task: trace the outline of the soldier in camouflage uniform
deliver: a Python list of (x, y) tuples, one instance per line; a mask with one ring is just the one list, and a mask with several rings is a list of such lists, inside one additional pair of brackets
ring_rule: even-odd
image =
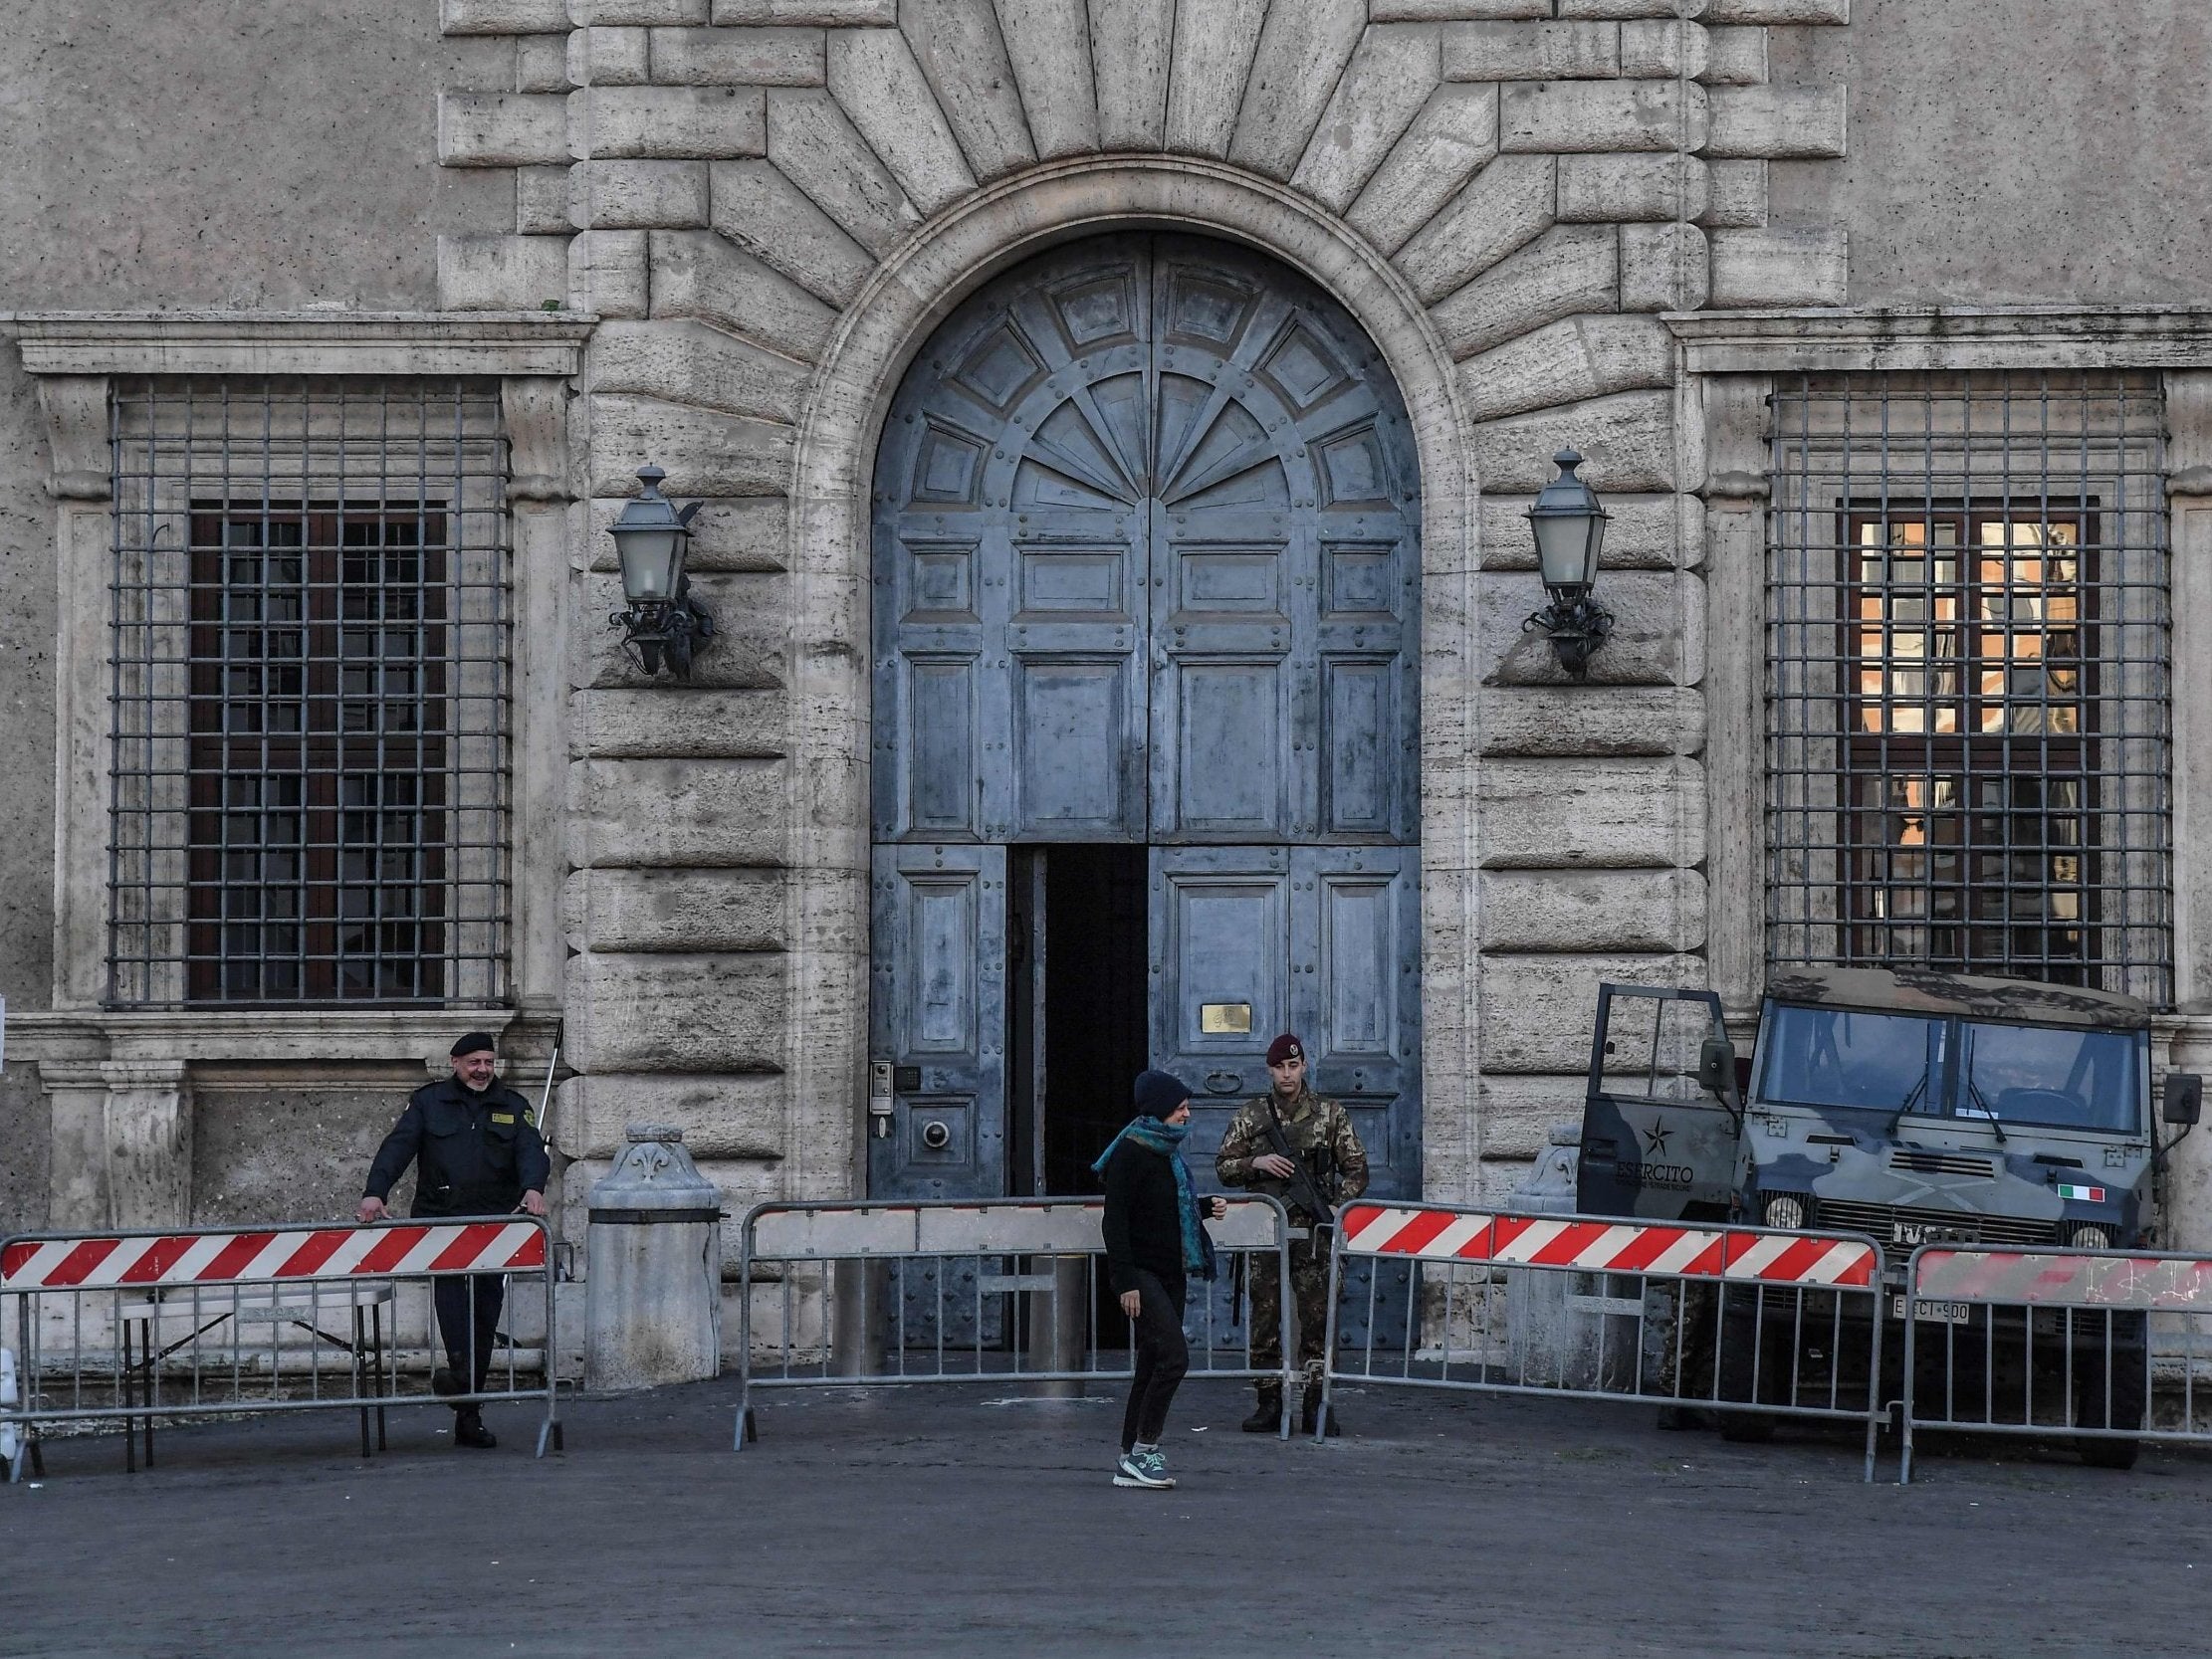
[[(1364, 1193), (1369, 1181), (1368, 1158), (1345, 1110), (1337, 1101), (1317, 1097), (1307, 1086), (1303, 1046), (1293, 1033), (1277, 1036), (1267, 1053), (1272, 1091), (1243, 1105), (1227, 1129), (1217, 1155), (1217, 1173), (1222, 1184), (1276, 1196), (1287, 1206), (1293, 1227), (1307, 1229), (1308, 1236), (1289, 1243), (1290, 1272), (1299, 1320), (1299, 1355), (1304, 1371), (1304, 1430), (1313, 1431), (1325, 1354), (1329, 1258), (1328, 1234), (1292, 1194), (1291, 1166), (1270, 1148), (1270, 1117), (1322, 1199), (1333, 1206)], [(1281, 1291), (1276, 1263), (1262, 1255), (1249, 1258), (1249, 1310), (1252, 1362), (1256, 1368), (1280, 1364)], [(1274, 1432), (1283, 1406), (1279, 1382), (1261, 1381), (1256, 1411), (1241, 1424), (1246, 1432)], [(1338, 1432), (1333, 1412), (1328, 1432)]]

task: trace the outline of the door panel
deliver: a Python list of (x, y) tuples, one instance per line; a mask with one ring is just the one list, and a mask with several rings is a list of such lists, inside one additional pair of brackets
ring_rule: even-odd
[(921, 1198), (989, 1196), (1003, 1189), (1006, 856), (1001, 846), (879, 847), (872, 862), (876, 985), (872, 1003), (871, 1053), (898, 1068), (890, 1135), (870, 1140), (870, 1192), (874, 1196)]

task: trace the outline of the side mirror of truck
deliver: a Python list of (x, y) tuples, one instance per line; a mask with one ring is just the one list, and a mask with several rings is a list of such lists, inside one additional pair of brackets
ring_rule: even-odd
[(1698, 1062), (1697, 1077), (1701, 1088), (1723, 1101), (1727, 1100), (1736, 1078), (1736, 1058), (1732, 1043), (1725, 1035), (1703, 1039)]
[(2202, 1078), (2194, 1074), (2168, 1073), (2164, 1081), (2162, 1119), (2167, 1126), (2194, 1127), (2200, 1122), (2202, 1099)]

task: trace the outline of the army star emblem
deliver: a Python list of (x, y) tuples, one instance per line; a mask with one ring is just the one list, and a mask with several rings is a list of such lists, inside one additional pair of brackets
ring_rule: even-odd
[(1664, 1156), (1666, 1152), (1666, 1144), (1671, 1132), (1666, 1129), (1662, 1120), (1655, 1120), (1653, 1127), (1645, 1133), (1646, 1156), (1650, 1158)]

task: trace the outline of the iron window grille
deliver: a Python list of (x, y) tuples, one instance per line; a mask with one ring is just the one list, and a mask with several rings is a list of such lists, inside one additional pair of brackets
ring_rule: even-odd
[(113, 491), (110, 693), (111, 755), (108, 1003), (111, 1005), (487, 1003), (504, 999), (510, 911), (510, 553), (504, 492), (507, 458), (496, 381), (158, 378), (118, 379), (110, 402)]
[(2171, 1003), (2169, 559), (2163, 497), (2163, 407), (2154, 377), (2111, 373), (2008, 371), (1797, 377), (1771, 397), (1771, 494), (1767, 535), (1766, 938), (1770, 962), (1932, 965), (2127, 992), (2162, 1007)]

